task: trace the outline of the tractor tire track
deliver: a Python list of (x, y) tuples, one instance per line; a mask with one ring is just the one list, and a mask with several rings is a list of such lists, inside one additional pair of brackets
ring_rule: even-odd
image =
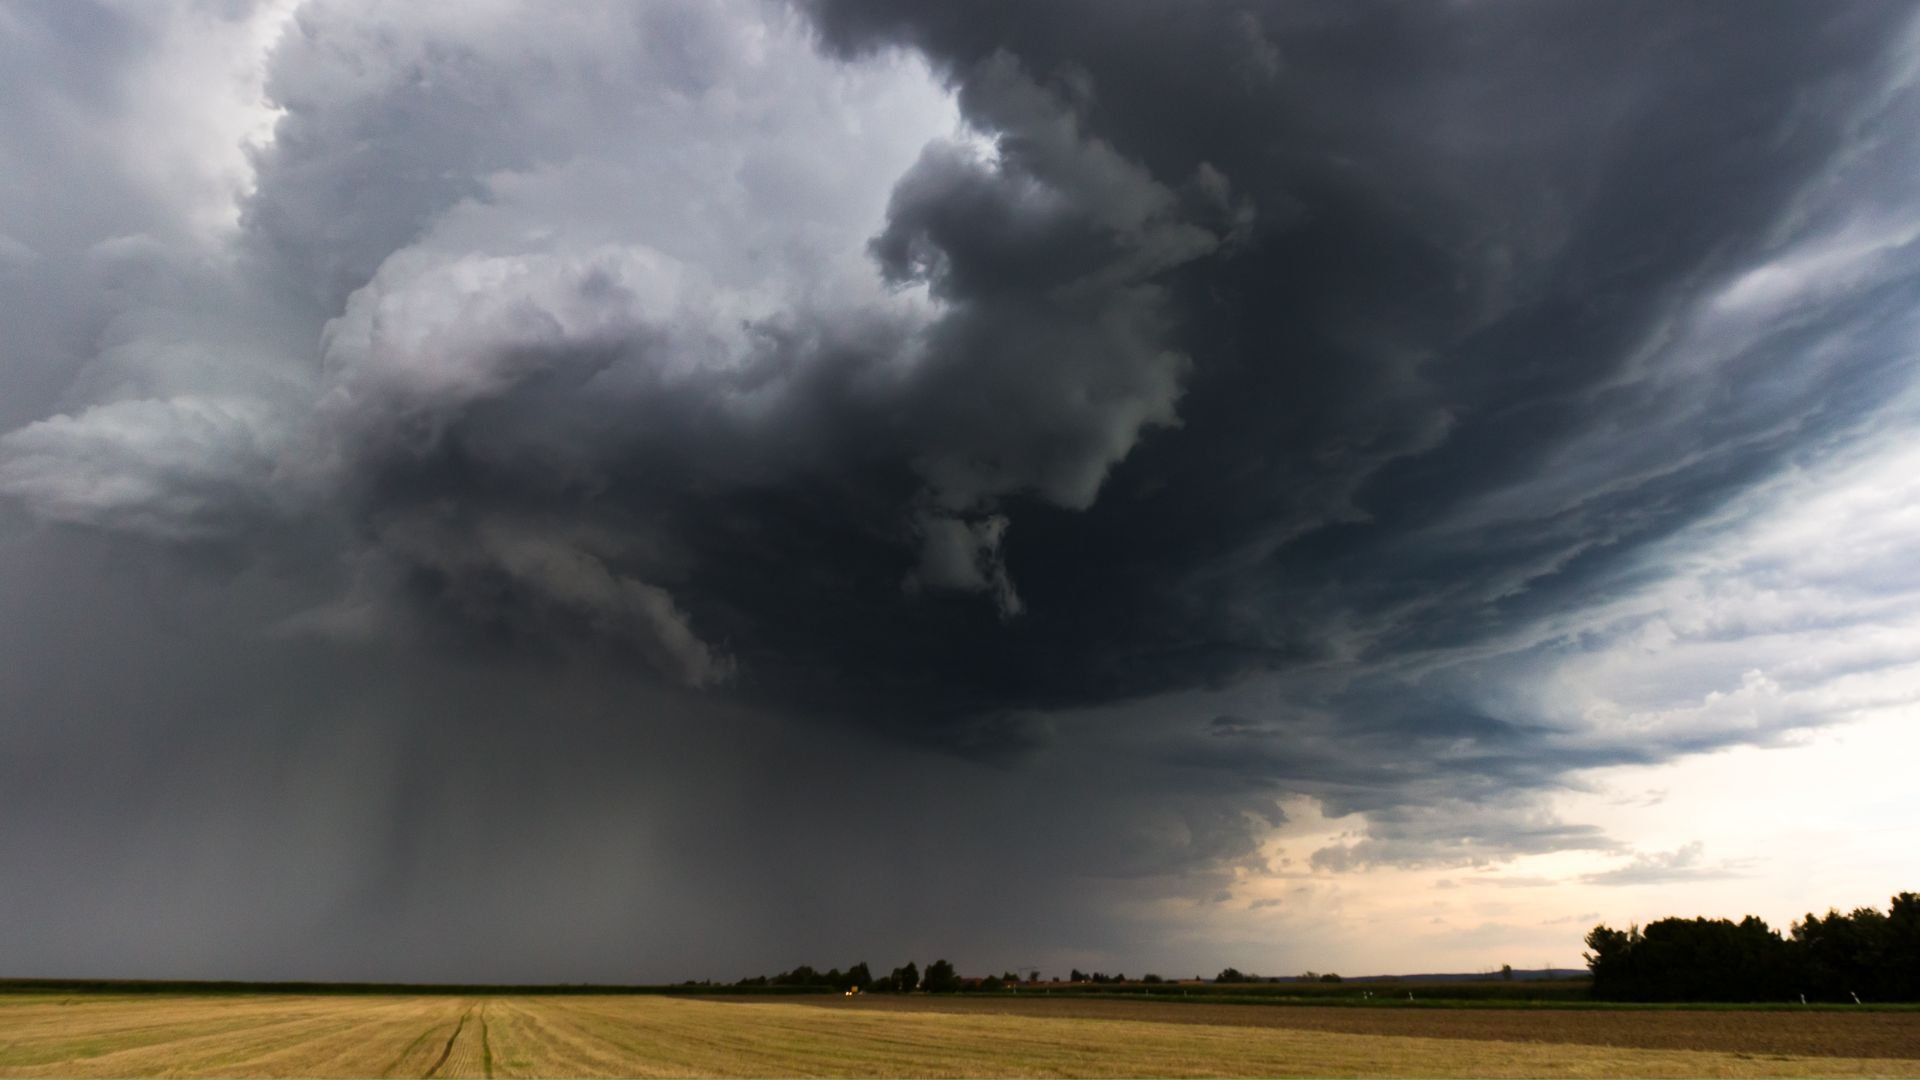
[(494, 1077), (493, 1062), (488, 1027), (486, 1019), (486, 1008), (488, 1003), (484, 1002), (479, 1007), (478, 1015), (481, 1033), (483, 1074), (489, 1080)]
[(414, 1038), (378, 1075), (385, 1077), (390, 1077), (404, 1060), (424, 1041), (428, 1038), (432, 1031), (431, 1027)]
[(433, 1065), (423, 1075), (424, 1079), (434, 1077), (445, 1065), (458, 1038), (468, 1019), (473, 1013), (475, 1009), (470, 1008), (467, 1012), (463, 1013), (455, 1030), (444, 1045), (440, 1055)]

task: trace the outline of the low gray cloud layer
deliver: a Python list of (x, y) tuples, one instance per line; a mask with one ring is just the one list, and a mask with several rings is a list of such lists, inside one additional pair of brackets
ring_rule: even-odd
[[(840, 962), (809, 949), (972, 949), (985, 961), (1128, 955), (1165, 911), (1271, 869), (1264, 845), (1295, 796), (1362, 824), (1300, 860), (1324, 875), (1627, 848), (1542, 802), (1585, 770), (1780, 741), (1902, 698), (1918, 598), (1885, 464), (1914, 427), (1915, 32), (1897, 6), (1236, 4), (590, 3), (564, 11), (361, 3), (118, 5), (22, 3), (0, 25), (10, 104), (0, 136), (0, 275), (7, 287), (0, 481), (8, 702), (0, 855), (35, 938), (27, 964), (105, 974), (114, 949), (165, 974), (206, 934), (202, 973), (554, 978), (725, 975), (687, 965)], [(738, 940), (720, 953), (661, 946), (639, 927), (670, 922)], [(1589, 880), (1700, 874), (1684, 848)], [(364, 942), (323, 952), (261, 944), (297, 925)], [(149, 912), (65, 903), (139, 883), (160, 899)], [(504, 928), (497, 966), (452, 960), (483, 927)], [(1808, 557), (1807, 529), (1845, 528), (1846, 557)], [(425, 923), (454, 894), (475, 898), (459, 926)], [(1073, 899), (995, 906), (1070, 880)]]

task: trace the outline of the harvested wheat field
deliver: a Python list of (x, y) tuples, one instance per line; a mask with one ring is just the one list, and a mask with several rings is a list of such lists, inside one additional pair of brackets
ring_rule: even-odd
[[(637, 996), (44, 996), (0, 999), (0, 1076), (746, 1076), (1359, 1076), (1920, 1076), (1910, 1044), (1863, 1038), (1861, 1051), (1849, 1054), (1840, 1036), (1806, 1041), (1821, 1052), (1794, 1054), (1728, 1044), (1724, 1031), (1712, 1050), (1473, 1038), (1464, 1032), (1411, 1034), (1213, 1020), (1196, 1013), (1177, 1019), (1089, 1014), (1083, 1002), (1034, 1003), (1016, 1011), (911, 1007), (919, 1002), (848, 1008), (789, 1002), (734, 1002)], [(1557, 1018), (1592, 1013), (1510, 1014), (1463, 1014), (1462, 1023), (1491, 1016), (1537, 1020), (1548, 1037)], [(1830, 1014), (1767, 1014), (1766, 1025), (1781, 1028), (1820, 1021)], [(1291, 1010), (1250, 1007), (1230, 1010), (1244, 1019), (1266, 1019)], [(1680, 1016), (1711, 1026), (1729, 1013), (1635, 1015)], [(1887, 1014), (1901, 1026), (1920, 1023), (1914, 1014)], [(1378, 1010), (1378, 1018), (1432, 1015)], [(1889, 1056), (1888, 1046), (1905, 1046), (1907, 1056)]]

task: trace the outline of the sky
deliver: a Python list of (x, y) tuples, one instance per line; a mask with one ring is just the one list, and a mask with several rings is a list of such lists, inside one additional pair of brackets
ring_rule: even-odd
[(963, 971), (1351, 974), (1579, 966), (1586, 930), (1680, 914), (1791, 920), (1920, 888), (1920, 378), (1920, 14), (1902, 4), (1032, 0), (579, 0), (0, 0), (0, 976), (640, 983), (948, 957)]

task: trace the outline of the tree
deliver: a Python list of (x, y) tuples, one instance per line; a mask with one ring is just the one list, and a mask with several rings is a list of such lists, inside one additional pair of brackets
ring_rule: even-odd
[(1592, 996), (1602, 999), (1630, 998), (1637, 988), (1633, 967), (1633, 953), (1641, 941), (1638, 925), (1631, 925), (1629, 931), (1621, 932), (1599, 924), (1583, 939), (1590, 951), (1582, 954), (1592, 976)]
[(851, 967), (844, 977), (847, 986), (858, 989), (864, 992), (872, 986), (873, 979), (866, 963), (862, 961)]
[(1511, 981), (1515, 977), (1513, 969), (1510, 964), (1503, 964), (1500, 970), (1500, 974), (1503, 979)]
[(1800, 963), (1800, 974), (1809, 994), (1826, 1000), (1845, 1001), (1857, 995), (1864, 1000), (1891, 1000), (1913, 996), (1900, 990), (1910, 979), (1913, 965), (1920, 962), (1920, 954), (1909, 948), (1903, 952), (1899, 943), (1905, 929), (1896, 918), (1906, 920), (1909, 893), (1894, 897), (1894, 915), (1884, 915), (1873, 908), (1859, 908), (1845, 915), (1831, 910), (1824, 920), (1809, 914), (1805, 922), (1792, 927), (1792, 935)]
[(1591, 952), (1584, 954), (1593, 975), (1593, 995), (1598, 998), (1655, 1001), (1705, 1000), (1724, 1001), (1784, 1000), (1795, 967), (1791, 947), (1762, 920), (1750, 915), (1737, 924), (1725, 919), (1662, 919), (1624, 933), (1600, 925), (1585, 938)]
[(1736, 923), (1726, 919), (1664, 919), (1623, 932), (1597, 925), (1585, 938), (1589, 951), (1583, 954), (1593, 976), (1592, 996), (1602, 999), (1645, 1000), (1791, 1001), (1803, 998), (1830, 1002), (1920, 1000), (1920, 897), (1910, 891), (1893, 896), (1888, 912), (1864, 906), (1845, 913), (1832, 909), (1824, 916), (1809, 913), (1784, 936), (1751, 914)]
[(952, 964), (944, 959), (939, 959), (930, 964), (921, 985), (924, 990), (931, 993), (950, 993), (960, 989), (960, 981)]
[(1241, 983), (1251, 981), (1251, 978), (1233, 967), (1227, 967), (1218, 974), (1214, 981), (1218, 983)]
[(1887, 922), (1887, 955), (1891, 968), (1889, 981), (1884, 994), (1885, 1000), (1900, 1001), (1920, 1000), (1920, 894), (1905, 892), (1892, 897)]

